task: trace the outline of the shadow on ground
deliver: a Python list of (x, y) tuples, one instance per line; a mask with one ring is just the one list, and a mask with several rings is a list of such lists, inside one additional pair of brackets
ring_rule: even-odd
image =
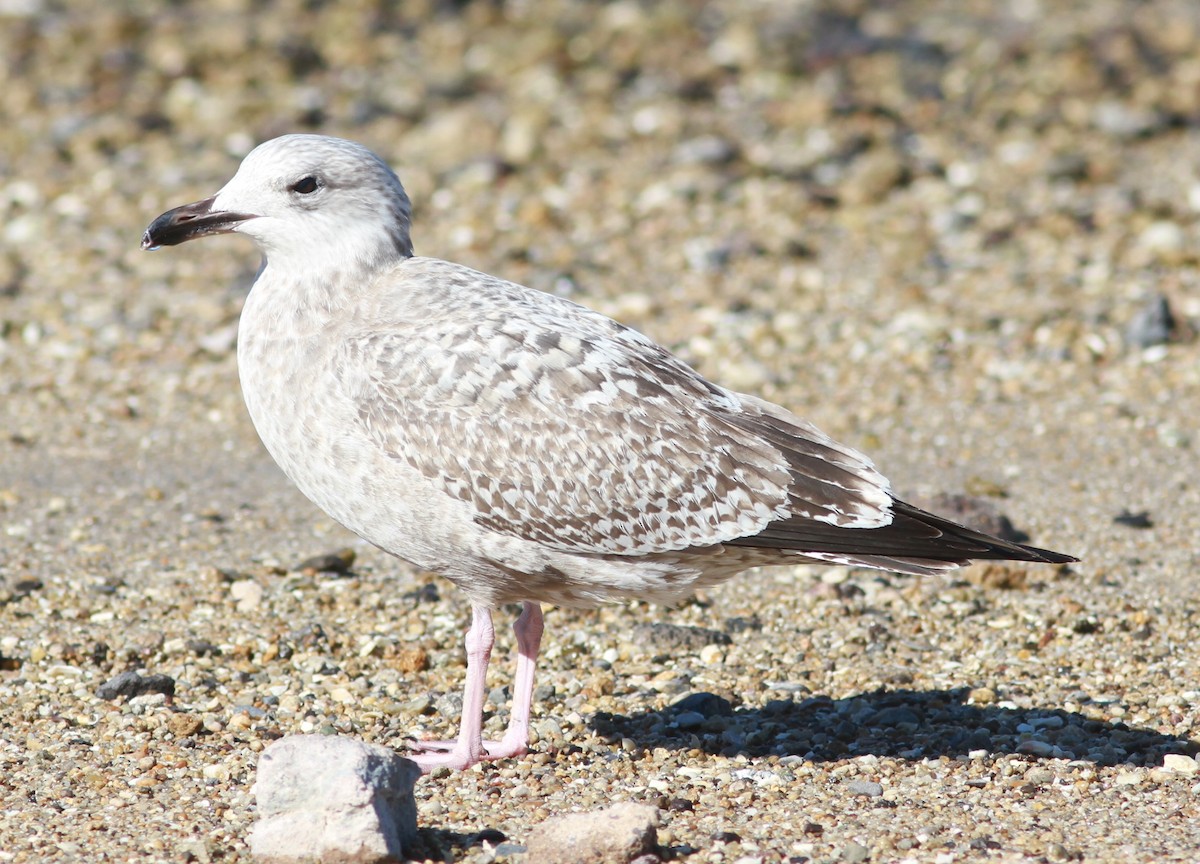
[(628, 737), (640, 748), (696, 749), (726, 756), (795, 756), (819, 762), (869, 755), (915, 759), (965, 755), (973, 751), (1085, 760), (1101, 765), (1159, 766), (1165, 753), (1200, 753), (1200, 741), (1116, 722), (1106, 722), (1063, 710), (966, 704), (968, 688), (949, 690), (882, 690), (838, 700), (823, 696), (770, 702), (759, 708), (734, 708), (726, 699), (711, 693), (692, 693), (665, 710), (631, 715), (598, 714), (590, 721), (595, 733), (615, 744)]

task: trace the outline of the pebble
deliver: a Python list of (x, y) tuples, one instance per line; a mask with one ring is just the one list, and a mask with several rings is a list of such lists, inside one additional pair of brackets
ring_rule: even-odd
[(234, 600), (239, 612), (246, 613), (254, 611), (261, 605), (264, 593), (263, 586), (252, 580), (246, 579), (232, 582), (229, 589), (230, 597)]
[(840, 860), (853, 864), (860, 864), (870, 859), (870, 849), (856, 842), (852, 842), (843, 846), (839, 853)]
[(526, 843), (529, 859), (544, 864), (630, 864), (643, 856), (657, 855), (659, 815), (656, 808), (624, 801), (600, 810), (555, 816), (538, 825), (527, 834)]
[(846, 788), (849, 793), (853, 795), (869, 797), (878, 797), (882, 795), (884, 790), (882, 785), (876, 782), (854, 780), (847, 783)]
[(1182, 754), (1166, 754), (1163, 758), (1163, 768), (1182, 774), (1189, 775), (1195, 774), (1200, 770), (1200, 766), (1195, 758)]
[(260, 818), (246, 839), (256, 859), (271, 864), (289, 864), (317, 860), (363, 864), (404, 859), (406, 850), (414, 850), (417, 840), (417, 817), (413, 790), (421, 771), (416, 764), (397, 755), (393, 750), (338, 736), (291, 736), (281, 739), (262, 752), (253, 790)]
[(175, 692), (175, 681), (171, 676), (160, 674), (142, 675), (131, 670), (119, 674), (105, 682), (97, 689), (96, 694), (100, 699), (113, 700), (122, 697), (131, 699), (149, 694), (161, 694), (167, 696), (173, 696)]
[(1176, 327), (1176, 320), (1168, 298), (1164, 295), (1158, 294), (1148, 300), (1136, 312), (1126, 328), (1125, 333), (1126, 342), (1134, 348), (1143, 349), (1167, 343)]

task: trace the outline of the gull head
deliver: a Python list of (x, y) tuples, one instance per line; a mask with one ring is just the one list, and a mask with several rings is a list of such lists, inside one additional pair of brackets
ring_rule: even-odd
[(413, 255), (410, 234), (411, 204), (398, 178), (383, 160), (362, 145), (342, 139), (310, 134), (290, 134), (262, 143), (247, 155), (233, 178), (216, 195), (163, 213), (148, 226), (141, 243), (144, 250), (173, 245), (206, 235), (236, 232), (252, 237), (272, 267), (303, 268), (308, 272), (332, 268), (369, 269)]

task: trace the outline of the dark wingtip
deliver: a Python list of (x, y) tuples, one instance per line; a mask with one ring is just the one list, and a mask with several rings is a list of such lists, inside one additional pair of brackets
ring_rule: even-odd
[(796, 518), (771, 523), (758, 534), (729, 541), (727, 545), (744, 546), (832, 556), (870, 566), (916, 573), (930, 572), (979, 560), (1006, 560), (1050, 564), (1064, 564), (1078, 561), (1074, 556), (1022, 544), (973, 529), (898, 500), (893, 500), (894, 521), (888, 525), (872, 529), (840, 528), (808, 518)]
[(1065, 564), (1079, 562), (1079, 558), (1071, 555), (1022, 544), (1014, 544), (1032, 555), (1028, 560), (1038, 563), (1059, 564)]

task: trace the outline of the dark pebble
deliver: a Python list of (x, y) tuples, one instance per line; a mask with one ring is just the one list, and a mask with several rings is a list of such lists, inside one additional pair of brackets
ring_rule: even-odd
[(40, 580), (36, 579), (22, 579), (15, 582), (12, 587), (12, 594), (17, 598), (27, 596), (44, 587), (44, 583)]
[(337, 551), (311, 557), (296, 565), (293, 569), (297, 571), (309, 571), (327, 573), (344, 574), (349, 572), (356, 558), (355, 552), (348, 547)]
[(143, 676), (130, 670), (119, 674), (100, 686), (96, 692), (99, 699), (112, 700), (122, 696), (132, 698), (151, 693), (162, 693), (172, 697), (175, 692), (175, 680), (168, 675), (154, 674)]
[(707, 692), (697, 692), (684, 697), (671, 706), (671, 711), (677, 715), (682, 715), (686, 713), (698, 713), (703, 718), (708, 718), (716, 716), (733, 716), (733, 704), (719, 695)]
[(406, 592), (402, 595), (402, 599), (418, 604), (439, 602), (440, 598), (440, 594), (436, 585), (432, 583), (428, 583), (416, 589)]

